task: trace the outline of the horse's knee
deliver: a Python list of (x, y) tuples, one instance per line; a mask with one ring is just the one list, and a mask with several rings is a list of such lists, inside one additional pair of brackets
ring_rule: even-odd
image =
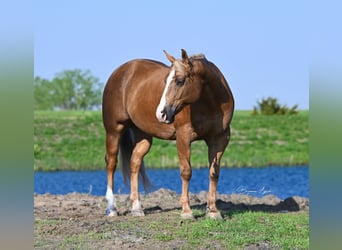
[(216, 181), (218, 181), (219, 175), (219, 171), (218, 167), (211, 167), (210, 170), (210, 175), (209, 175), (211, 180)]
[(219, 176), (220, 175), (216, 172), (211, 172), (210, 175), (210, 179), (214, 180), (218, 180)]
[(190, 180), (192, 175), (192, 171), (190, 167), (188, 168), (182, 168), (181, 171), (181, 175), (182, 179), (184, 179), (188, 181)]
[(110, 157), (106, 156), (105, 158), (106, 166), (107, 171), (113, 172), (117, 169), (116, 168), (117, 163), (115, 158), (114, 157)]

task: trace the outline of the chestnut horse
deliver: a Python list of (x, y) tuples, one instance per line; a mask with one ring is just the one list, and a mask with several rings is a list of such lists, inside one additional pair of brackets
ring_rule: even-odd
[(113, 72), (106, 84), (103, 95), (103, 121), (106, 132), (106, 152), (107, 186), (106, 197), (108, 204), (106, 212), (110, 216), (117, 215), (115, 200), (113, 192), (113, 176), (117, 166), (117, 156), (120, 147), (123, 175), (126, 180), (130, 178), (130, 199), (132, 204), (131, 213), (136, 216), (143, 216), (144, 212), (141, 206), (138, 190), (139, 172), (145, 187), (149, 183), (143, 163), (143, 158), (148, 152), (151, 146), (153, 137), (169, 140), (176, 140), (180, 167), (180, 174), (182, 182), (182, 191), (180, 201), (182, 208), (181, 218), (194, 218), (189, 203), (189, 183), (192, 173), (190, 161), (191, 143), (196, 140), (204, 140), (208, 147), (209, 171), (209, 187), (207, 207), (207, 215), (211, 218), (222, 218), (216, 206), (216, 195), (219, 172), (220, 160), (230, 139), (230, 123), (232, 119), (234, 108), (234, 101), (232, 93), (223, 75), (218, 68), (203, 55), (199, 55), (188, 57), (187, 52), (182, 48), (182, 59), (176, 59), (165, 51), (165, 56), (173, 64), (169, 67), (160, 62), (144, 59), (132, 60), (122, 65)]

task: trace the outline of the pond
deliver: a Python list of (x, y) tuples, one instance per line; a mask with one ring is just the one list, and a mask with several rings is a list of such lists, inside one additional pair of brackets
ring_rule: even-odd
[[(258, 197), (262, 197), (271, 194), (278, 196), (281, 200), (293, 196), (300, 196), (309, 198), (309, 170), (308, 166), (292, 166), (290, 167), (241, 168), (221, 168), (218, 186), (218, 193), (223, 194), (246, 194)], [(104, 196), (106, 191), (106, 172), (103, 170), (99, 171), (68, 171), (46, 172), (34, 172), (34, 192), (40, 194), (48, 193), (53, 194), (66, 194), (72, 192), (87, 193), (99, 196)], [(172, 190), (179, 194), (181, 193), (181, 182), (179, 169), (169, 169), (163, 170), (151, 169), (147, 169), (147, 173), (153, 186), (150, 191), (154, 191), (163, 188)], [(190, 192), (197, 193), (203, 190), (208, 191), (209, 180), (207, 167), (193, 170), (192, 178), (190, 184)], [(129, 187), (124, 184), (121, 172), (117, 171), (115, 174), (115, 179), (114, 188), (116, 193), (129, 194)], [(139, 185), (139, 191), (143, 193), (143, 187)]]

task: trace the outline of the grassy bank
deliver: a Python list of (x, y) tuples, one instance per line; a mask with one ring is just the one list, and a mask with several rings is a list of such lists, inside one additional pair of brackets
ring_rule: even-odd
[(115, 217), (103, 216), (107, 204), (102, 197), (76, 193), (72, 193), (65, 195), (34, 195), (34, 249), (247, 249), (299, 249), (309, 249), (309, 204), (300, 199), (296, 199), (302, 206), (293, 206), (295, 200), (288, 202), (283, 201), (282, 206), (270, 197), (257, 200), (239, 195), (221, 197), (218, 206), (223, 216), (223, 220), (214, 220), (206, 218), (206, 207), (205, 196), (191, 195), (191, 203), (196, 220), (185, 220), (180, 217), (181, 209), (178, 202), (180, 197), (171, 191), (162, 189), (146, 195), (141, 194), (141, 201), (144, 206), (146, 217), (134, 217), (130, 214), (129, 195), (117, 195), (116, 199), (119, 216)]
[[(51, 228), (57, 229), (62, 228), (66, 224), (72, 228), (74, 222), (70, 220), (54, 219), (45, 219), (35, 220), (35, 240), (34, 244), (35, 248), (39, 249), (56, 247), (57, 248), (63, 248), (84, 249), (114, 247), (120, 248), (138, 246), (148, 249), (158, 246), (167, 249), (192, 249), (196, 248), (203, 249), (243, 249), (247, 246), (253, 245), (266, 244), (267, 249), (309, 249), (309, 218), (307, 214), (299, 213), (276, 214), (261, 212), (249, 212), (243, 213), (237, 212), (233, 212), (228, 215), (230, 219), (217, 221), (203, 218), (198, 219), (195, 221), (182, 221), (176, 216), (171, 211), (156, 218), (152, 216), (140, 218), (126, 216), (124, 219), (115, 218), (115, 220), (98, 223), (94, 226), (87, 228), (81, 227), (83, 231), (76, 233), (71, 233), (66, 230), (51, 230), (52, 232), (47, 234), (46, 231)], [(194, 213), (203, 216), (201, 211), (194, 211)]]
[[(236, 111), (232, 123), (232, 138), (220, 165), (230, 167), (279, 165), (283, 166), (308, 164), (308, 137), (309, 133), (308, 124), (309, 111), (301, 111), (298, 115), (284, 116), (251, 116), (249, 111)], [(104, 131), (102, 123), (101, 111), (65, 111), (61, 112), (37, 111), (34, 114), (34, 169), (47, 171), (58, 170), (105, 169), (104, 156), (105, 151), (104, 142)], [(155, 139), (150, 152), (144, 159), (147, 166), (156, 168), (179, 167), (175, 142)], [(207, 166), (207, 149), (205, 143), (200, 141), (192, 143), (192, 153), (191, 160), (193, 168)]]

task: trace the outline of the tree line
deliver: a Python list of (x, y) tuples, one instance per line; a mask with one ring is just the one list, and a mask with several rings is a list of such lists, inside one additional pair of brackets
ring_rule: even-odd
[[(74, 69), (76, 70), (65, 70), (56, 74), (52, 80), (45, 79), (38, 76), (34, 77), (34, 110), (85, 110), (100, 109), (102, 102), (102, 92), (104, 85), (97, 77), (92, 76), (90, 70)], [(279, 104), (277, 98), (269, 97), (257, 102), (257, 106), (255, 106), (251, 115), (271, 115), (278, 114), (276, 115), (297, 114), (298, 112), (298, 104), (290, 108), (288, 106)]]
[(38, 76), (34, 77), (34, 110), (82, 110), (99, 109), (102, 102), (102, 90), (104, 85), (98, 78), (93, 76), (89, 70), (74, 69), (76, 70), (65, 70), (56, 74), (52, 80), (45, 79)]

